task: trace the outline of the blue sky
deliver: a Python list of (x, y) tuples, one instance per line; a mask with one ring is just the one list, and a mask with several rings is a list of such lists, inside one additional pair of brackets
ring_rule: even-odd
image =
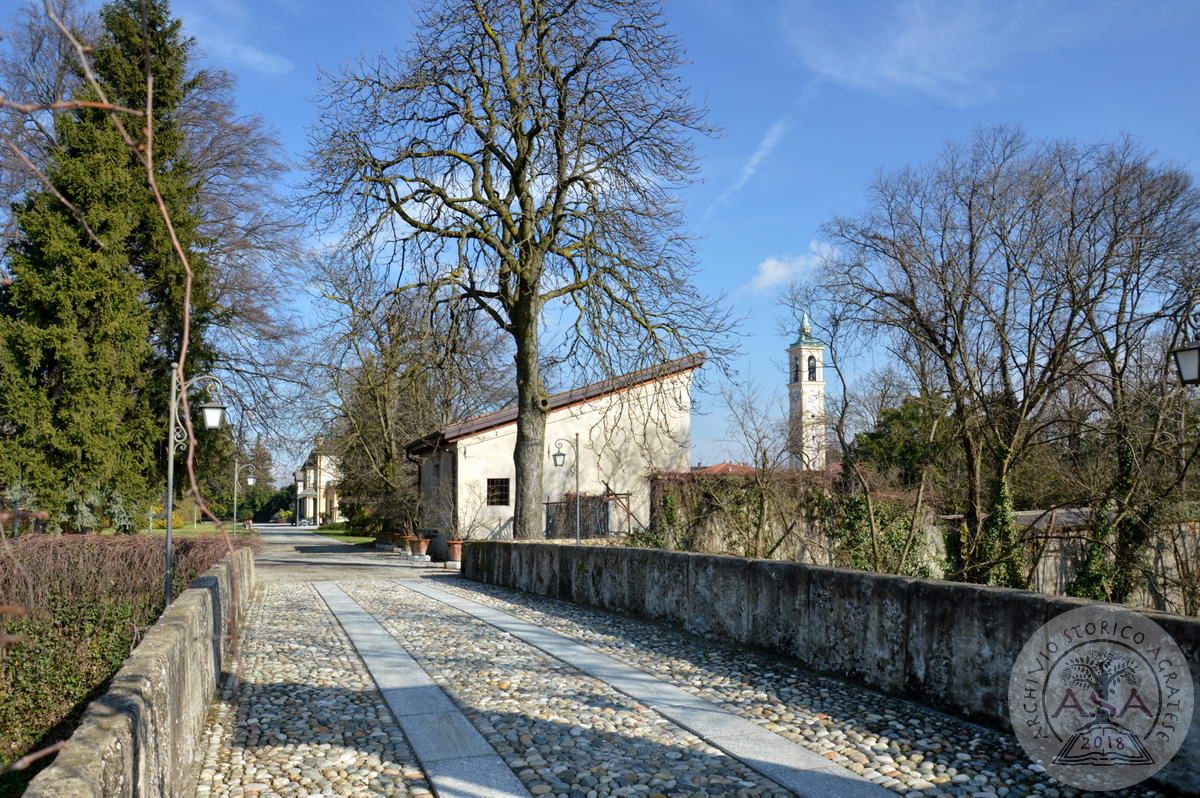
[[(1128, 132), (1168, 161), (1200, 170), (1200, 2), (913, 0), (894, 2), (669, 0), (668, 19), (689, 53), (685, 78), (723, 134), (699, 143), (703, 180), (687, 191), (689, 225), (697, 236), (701, 288), (727, 295), (744, 322), (741, 358), (733, 364), (742, 375), (782, 398), (786, 341), (776, 300), (784, 284), (811, 271), (822, 246), (820, 227), (834, 215), (854, 213), (864, 207), (866, 186), (876, 172), (931, 160), (946, 141), (966, 139), (978, 126), (1017, 124), (1034, 137), (1106, 142)], [(176, 0), (175, 8), (207, 59), (239, 75), (239, 110), (263, 115), (296, 161), (303, 157), (306, 130), (316, 118), (317, 74), (364, 57), (405, 48), (412, 30), (408, 3), (315, 0)], [(693, 433), (693, 459), (711, 463), (735, 454), (726, 441), (726, 420), (712, 395), (701, 397)]]

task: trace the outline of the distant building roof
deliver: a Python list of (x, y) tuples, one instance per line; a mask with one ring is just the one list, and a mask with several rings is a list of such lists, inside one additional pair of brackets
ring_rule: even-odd
[(691, 469), (692, 473), (697, 474), (726, 475), (750, 475), (756, 472), (755, 468), (745, 464), (729, 462), (723, 462), (707, 466), (696, 466)]
[[(694, 353), (677, 359), (629, 373), (552, 395), (548, 399), (548, 412), (589, 401), (624, 390), (698, 368), (705, 362), (705, 356), (701, 353)], [(451, 425), (423, 436), (407, 444), (404, 450), (410, 455), (432, 450), (442, 445), (471, 435), (515, 423), (518, 415), (517, 407), (513, 406)]]

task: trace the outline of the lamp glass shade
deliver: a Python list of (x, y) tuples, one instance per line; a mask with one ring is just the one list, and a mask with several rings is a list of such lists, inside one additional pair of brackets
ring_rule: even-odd
[(200, 405), (202, 417), (205, 428), (210, 430), (217, 429), (221, 426), (223, 416), (226, 408), (223, 404), (215, 401), (209, 401)]
[(294, 480), (298, 483), (304, 481), (304, 473), (302, 469), (297, 469), (294, 473)]
[(256, 478), (253, 474), (249, 474), (246, 478), (246, 485), (253, 487), (256, 483)]
[(565, 453), (560, 451), (552, 453), (552, 459), (555, 467), (562, 467), (565, 462)]
[(1200, 341), (1195, 341), (1172, 350), (1179, 375), (1182, 385), (1200, 385)]

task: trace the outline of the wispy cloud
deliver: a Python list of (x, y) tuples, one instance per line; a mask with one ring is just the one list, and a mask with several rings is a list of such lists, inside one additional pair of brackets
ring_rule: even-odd
[(717, 206), (723, 204), (729, 200), (751, 180), (761, 165), (776, 147), (787, 131), (789, 120), (785, 117), (776, 121), (769, 126), (752, 155), (743, 165), (736, 180), (723, 192), (716, 199), (709, 209), (709, 214)]
[(285, 74), (293, 70), (293, 63), (285, 57), (268, 51), (250, 42), (259, 28), (256, 24), (253, 9), (242, 0), (206, 0), (198, 5), (190, 0), (185, 0), (176, 7), (188, 32), (196, 37), (200, 48), (214, 58), (227, 64), (270, 74)]
[(1002, 4), (986, 0), (906, 0), (854, 15), (828, 13), (841, 6), (807, 2), (791, 7), (785, 23), (791, 42), (808, 67), (821, 76), (841, 83), (868, 89), (903, 89), (919, 92), (955, 105), (969, 105), (995, 95), (1000, 70), (1026, 54), (1059, 46), (1067, 39), (1076, 38), (1089, 24), (1081, 19), (1076, 6), (1041, 0), (1014, 0)]
[(221, 35), (210, 35), (205, 37), (204, 42), (213, 55), (233, 61), (242, 66), (270, 74), (284, 74), (294, 69), (291, 61), (281, 56), (266, 52), (254, 46), (242, 43)]
[(755, 275), (746, 286), (752, 291), (759, 292), (795, 281), (807, 272), (814, 271), (827, 258), (833, 254), (833, 247), (826, 242), (812, 241), (809, 245), (809, 251), (800, 255), (766, 258), (759, 263)]

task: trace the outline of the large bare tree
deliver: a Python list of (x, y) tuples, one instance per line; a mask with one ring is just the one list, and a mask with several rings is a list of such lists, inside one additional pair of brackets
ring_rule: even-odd
[[(349, 240), (375, 258), (396, 257), (408, 268), (408, 284), (436, 288), (440, 302), (471, 306), (512, 338), (518, 395), (515, 536), (538, 535), (547, 398), (542, 369), (549, 348), (578, 368), (608, 375), (697, 349), (716, 351), (728, 325), (720, 307), (698, 293), (691, 282), (692, 250), (682, 234), (677, 191), (696, 171), (691, 135), (705, 131), (703, 117), (680, 83), (681, 45), (666, 29), (659, 0), (442, 0), (418, 12), (415, 42), (404, 54), (362, 63), (327, 81), (322, 125), (313, 133), (311, 201), (318, 216), (343, 223)], [(544, 345), (550, 312), (557, 331), (548, 348)]]
[(983, 130), (966, 146), (950, 145), (934, 164), (880, 177), (872, 188), (871, 209), (861, 216), (836, 220), (826, 228), (839, 253), (830, 261), (824, 280), (827, 295), (843, 319), (878, 332), (928, 395), (945, 395), (966, 473), (960, 506), (964, 534), (950, 546), (953, 576), (1023, 586), (1027, 579), (1022, 542), (1012, 516), (1011, 475), (1022, 462), (1053, 439), (1050, 433), (1061, 422), (1060, 403), (1071, 387), (1091, 380), (1109, 403), (1122, 401), (1119, 361), (1132, 354), (1129, 321), (1141, 326), (1168, 315), (1170, 284), (1160, 280), (1165, 265), (1196, 257), (1194, 197), (1177, 171), (1157, 169), (1125, 146), (1083, 148), (1064, 142), (1034, 143), (1016, 129)]
[(343, 502), (371, 513), (377, 524), (397, 528), (418, 518), (415, 468), (406, 458), (404, 446), (419, 436), (469, 416), (499, 407), (512, 399), (512, 384), (501, 365), (508, 354), (502, 334), (489, 324), (480, 324), (476, 314), (461, 314), (414, 291), (393, 295), (394, 270), (348, 258), (328, 260), (320, 270), (320, 360), (309, 366), (312, 414), (330, 434), (328, 443), (339, 457)]

